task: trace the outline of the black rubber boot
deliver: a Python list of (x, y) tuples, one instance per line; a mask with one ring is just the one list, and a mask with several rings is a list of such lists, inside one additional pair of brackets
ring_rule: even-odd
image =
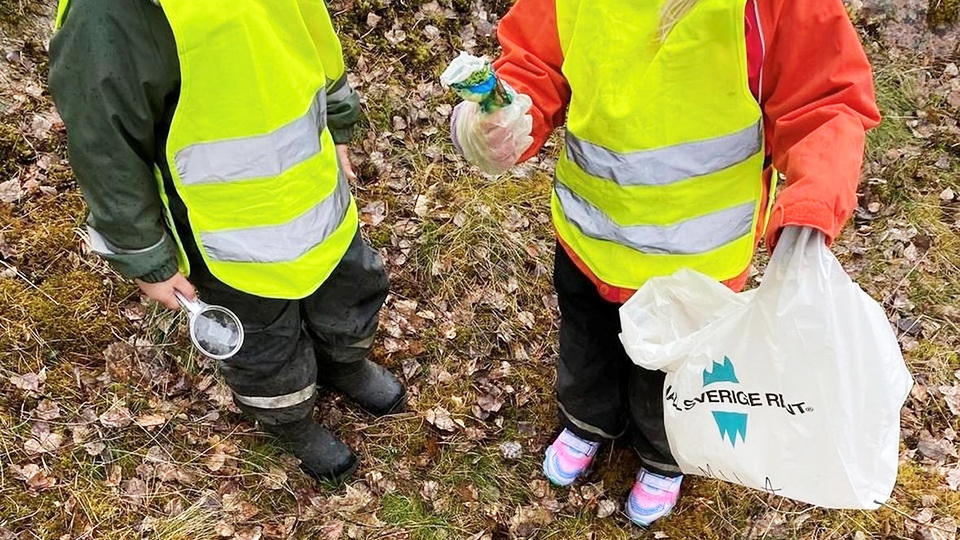
[(342, 481), (347, 479), (357, 467), (358, 461), (351, 449), (328, 430), (315, 422), (310, 416), (298, 421), (273, 425), (263, 425), (264, 429), (278, 438), (282, 446), (301, 460), (301, 469), (316, 479), (322, 481)]
[(318, 383), (342, 392), (366, 411), (376, 416), (380, 416), (401, 411), (405, 404), (406, 391), (401, 382), (387, 370), (378, 364), (367, 359), (363, 359), (352, 363), (331, 363), (318, 366)]

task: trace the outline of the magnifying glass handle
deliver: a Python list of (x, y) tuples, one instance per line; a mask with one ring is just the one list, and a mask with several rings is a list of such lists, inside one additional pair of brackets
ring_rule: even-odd
[(201, 310), (201, 304), (197, 301), (192, 301), (188, 299), (184, 296), (178, 291), (174, 289), (174, 294), (181, 305), (192, 315), (198, 314)]

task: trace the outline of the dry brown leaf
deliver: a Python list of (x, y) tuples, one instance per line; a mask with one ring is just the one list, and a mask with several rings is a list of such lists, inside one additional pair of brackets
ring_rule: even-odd
[(31, 120), (30, 134), (39, 139), (44, 139), (49, 136), (50, 131), (54, 126), (56, 120), (57, 120), (51, 112), (46, 115), (34, 114)]
[(360, 220), (364, 223), (373, 227), (380, 225), (384, 221), (386, 214), (386, 204), (382, 201), (373, 201), (368, 203), (361, 209), (360, 216)]
[(60, 409), (57, 403), (48, 399), (42, 399), (38, 404), (34, 412), (37, 418), (44, 420), (53, 420), (60, 417)]
[(931, 508), (923, 508), (912, 517), (914, 521), (920, 524), (929, 524), (933, 520), (934, 514), (934, 510)]
[(233, 394), (231, 390), (223, 382), (218, 380), (215, 384), (211, 385), (205, 392), (211, 402), (217, 405), (222, 409), (230, 409), (234, 407)]
[(452, 419), (449, 412), (442, 407), (438, 406), (425, 412), (425, 417), (428, 422), (438, 428), (444, 431), (455, 431), (456, 425)]
[(8, 244), (5, 239), (3, 234), (0, 232), (0, 258), (7, 259), (12, 259), (17, 256), (17, 252), (12, 248)]
[(205, 460), (204, 465), (207, 469), (213, 472), (216, 472), (222, 469), (225, 463), (227, 456), (222, 451), (216, 450), (213, 454), (212, 454)]
[(330, 498), (329, 502), (332, 507), (339, 512), (354, 513), (367, 507), (373, 500), (373, 496), (367, 487), (361, 483), (354, 484), (348, 484), (343, 495)]
[(7, 203), (12, 203), (18, 201), (22, 195), (22, 191), (19, 178), (14, 178), (0, 183), (0, 202)]
[(501, 444), (499, 448), (501, 455), (508, 460), (519, 460), (523, 454), (523, 448), (518, 442), (512, 441), (508, 441)]
[(529, 489), (536, 499), (542, 499), (551, 494), (550, 484), (547, 480), (540, 478), (529, 481)]
[(958, 457), (956, 449), (950, 441), (944, 438), (936, 439), (927, 431), (925, 430), (920, 433), (917, 449), (924, 456), (938, 463), (943, 463), (947, 456)]
[(268, 522), (262, 524), (264, 538), (283, 539), (289, 538), (289, 537), (296, 522), (296, 517), (292, 517), (285, 518), (283, 522)]
[(40, 466), (34, 463), (28, 463), (25, 465), (21, 465), (11, 464), (9, 468), (13, 477), (19, 480), (23, 480), (25, 482), (31, 478), (40, 471)]
[(248, 521), (259, 513), (259, 507), (248, 501), (241, 501), (231, 510), (234, 515), (236, 523), (243, 523)]
[(32, 463), (28, 463), (22, 466), (12, 464), (8, 467), (11, 471), (11, 474), (16, 478), (25, 482), (41, 471), (40, 466)]
[(946, 480), (947, 484), (951, 490), (957, 491), (960, 487), (960, 467), (956, 467), (948, 472), (946, 476)]
[(96, 456), (102, 453), (106, 449), (106, 445), (103, 443), (98, 441), (94, 442), (87, 443), (83, 445), (84, 450), (91, 456)]
[(24, 450), (29, 454), (33, 455), (43, 453), (48, 453), (56, 451), (59, 448), (63, 441), (63, 436), (57, 433), (50, 433), (40, 439), (32, 438), (27, 441), (24, 445)]
[(423, 484), (420, 491), (421, 496), (426, 500), (432, 500), (436, 499), (439, 489), (439, 485), (436, 481), (430, 480), (426, 480)]
[(405, 40), (407, 36), (406, 32), (396, 27), (386, 32), (383, 35), (390, 43), (395, 45)]
[(449, 340), (455, 339), (457, 335), (456, 325), (451, 321), (443, 321), (440, 325), (440, 329), (444, 337)]
[(411, 380), (418, 374), (421, 369), (421, 364), (417, 360), (408, 358), (408, 359), (403, 360), (401, 364), (404, 377), (407, 381)]
[(107, 476), (104, 482), (105, 486), (110, 487), (116, 487), (120, 485), (122, 478), (122, 470), (120, 466), (116, 464), (113, 464), (108, 467)]
[(269, 490), (277, 490), (282, 489), (289, 479), (286, 473), (283, 469), (275, 468), (271, 468), (265, 475), (262, 483), (263, 487)]
[(431, 200), (426, 194), (421, 194), (417, 195), (414, 208), (414, 213), (421, 218), (426, 216), (429, 214), (431, 206)]
[(599, 502), (597, 508), (597, 517), (601, 519), (607, 518), (615, 513), (618, 509), (618, 504), (608, 499), (604, 499)]
[(98, 417), (101, 424), (107, 427), (121, 428), (130, 425), (134, 419), (128, 408), (118, 403), (116, 403), (105, 412)]
[(342, 537), (344, 529), (344, 522), (337, 520), (323, 524), (321, 528), (321, 536), (323, 540), (338, 540)]
[(24, 374), (10, 376), (9, 381), (16, 387), (22, 390), (35, 393), (39, 391), (40, 386), (45, 382), (45, 369), (40, 374), (32, 373), (32, 372)]
[(155, 476), (156, 472), (156, 467), (149, 463), (142, 463), (135, 468), (136, 477), (137, 476), (144, 480), (148, 480)]
[(259, 525), (251, 528), (238, 531), (234, 534), (233, 539), (236, 540), (260, 540), (262, 537), (262, 529)]
[(529, 219), (524, 215), (518, 212), (516, 208), (511, 207), (508, 215), (502, 225), (504, 229), (509, 232), (514, 232), (529, 227), (530, 223)]
[(52, 432), (49, 425), (45, 422), (35, 422), (31, 428), (31, 433), (33, 437), (25, 442), (24, 449), (30, 454), (48, 453), (53, 452), (59, 448), (63, 442), (63, 435), (55, 432)]
[(535, 326), (535, 322), (536, 322), (534, 314), (528, 311), (522, 311), (518, 313), (518, 318), (520, 321), (526, 328), (531, 329)]
[(386, 337), (384, 340), (384, 349), (386, 353), (390, 354), (402, 351), (404, 351), (408, 348), (409, 344), (406, 340), (393, 338), (394, 337)]
[(509, 529), (516, 537), (529, 537), (553, 521), (553, 514), (541, 506), (525, 506), (517, 509), (514, 515), (509, 519)]
[(377, 471), (370, 471), (365, 475), (365, 479), (370, 486), (380, 495), (396, 491), (396, 485), (394, 481), (384, 476), (383, 472)]
[(147, 484), (141, 479), (137, 477), (133, 477), (125, 482), (123, 488), (123, 494), (134, 506), (142, 506), (146, 499), (148, 492)]
[(166, 424), (167, 419), (163, 415), (154, 413), (149, 413), (139, 416), (134, 422), (138, 427), (145, 428), (158, 426)]
[(161, 463), (156, 466), (156, 476), (159, 480), (164, 482), (171, 481), (175, 481), (183, 485), (188, 486), (193, 485), (196, 481), (195, 476), (186, 470), (172, 463)]
[(960, 385), (956, 384), (952, 386), (940, 386), (938, 389), (943, 396), (952, 414), (956, 416), (960, 416)]
[(231, 537), (236, 533), (234, 526), (226, 521), (221, 519), (215, 524), (214, 528), (214, 532), (218, 535), (222, 537)]
[(948, 517), (931, 522), (928, 526), (920, 526), (919, 531), (920, 535), (923, 540), (956, 540), (957, 530), (957, 524), (954, 518)]
[(478, 501), (480, 496), (479, 491), (476, 486), (472, 483), (468, 483), (460, 486), (457, 490), (461, 500), (465, 502), (474, 502)]
[(32, 489), (39, 491), (53, 487), (57, 484), (57, 479), (44, 471), (40, 471), (27, 481), (27, 485)]
[(402, 299), (398, 299), (393, 302), (393, 307), (399, 312), (406, 316), (411, 316), (415, 314), (419, 303), (415, 300)]
[(168, 462), (169, 452), (159, 445), (154, 445), (148, 449), (144, 457), (144, 462), (163, 463)]
[(504, 403), (501, 398), (492, 394), (485, 394), (479, 398), (477, 403), (481, 409), (487, 412), (494, 413), (498, 412), (502, 407)]

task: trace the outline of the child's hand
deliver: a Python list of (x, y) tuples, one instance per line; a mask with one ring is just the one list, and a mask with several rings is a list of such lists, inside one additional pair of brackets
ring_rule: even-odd
[(135, 280), (143, 293), (151, 299), (160, 303), (166, 307), (173, 310), (179, 309), (179, 303), (173, 291), (178, 291), (185, 297), (190, 300), (196, 300), (196, 294), (194, 286), (179, 272), (172, 277), (164, 281), (156, 283), (150, 283), (139, 280)]
[(356, 182), (357, 176), (354, 170), (350, 159), (349, 146), (345, 144), (340, 144), (335, 146), (339, 163), (347, 180), (352, 183)]
[(465, 158), (489, 174), (501, 174), (514, 165), (527, 148), (534, 142), (530, 135), (532, 128), (532, 118), (528, 113), (532, 102), (530, 98), (523, 94), (516, 94), (512, 103), (489, 114), (482, 113), (478, 104), (470, 101), (464, 101), (456, 106), (451, 117), (451, 134), (454, 144)]

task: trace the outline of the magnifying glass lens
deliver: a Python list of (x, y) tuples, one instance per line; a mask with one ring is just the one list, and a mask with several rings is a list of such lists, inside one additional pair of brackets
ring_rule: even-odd
[(198, 347), (209, 356), (216, 357), (223, 357), (233, 354), (239, 348), (242, 337), (242, 332), (238, 321), (233, 314), (217, 307), (209, 307), (197, 315), (193, 326), (194, 340)]

